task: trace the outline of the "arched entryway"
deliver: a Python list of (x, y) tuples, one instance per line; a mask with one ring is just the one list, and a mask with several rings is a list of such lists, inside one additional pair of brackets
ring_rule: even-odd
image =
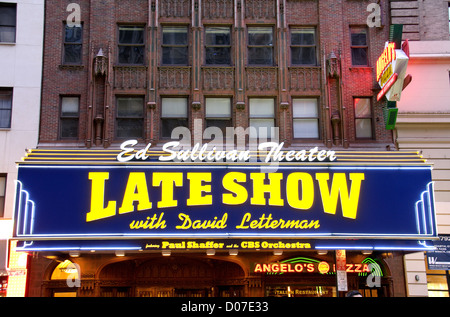
[(245, 272), (238, 264), (228, 261), (198, 257), (172, 256), (168, 257), (141, 258), (132, 260), (126, 260), (106, 265), (99, 273), (100, 296), (107, 297), (127, 297), (131, 296), (142, 297), (222, 297), (245, 296)]

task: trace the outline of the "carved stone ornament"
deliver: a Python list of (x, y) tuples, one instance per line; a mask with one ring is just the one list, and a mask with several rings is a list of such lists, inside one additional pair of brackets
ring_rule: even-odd
[(102, 49), (101, 47), (98, 53), (94, 59), (94, 71), (95, 75), (106, 75), (107, 73), (108, 67), (107, 58), (104, 54)]

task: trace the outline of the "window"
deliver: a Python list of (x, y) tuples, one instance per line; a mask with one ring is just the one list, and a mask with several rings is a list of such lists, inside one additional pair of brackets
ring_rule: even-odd
[(82, 60), (82, 26), (71, 26), (65, 25), (64, 45), (63, 64), (81, 64)]
[(10, 3), (0, 3), (0, 42), (9, 43), (15, 43), (16, 39), (16, 11), (17, 5)]
[(266, 99), (252, 98), (250, 101), (249, 113), (250, 112), (249, 126), (256, 128), (256, 131), (251, 131), (254, 129), (251, 129), (250, 137), (253, 138), (260, 137), (265, 138), (265, 137), (269, 138), (273, 136), (272, 131), (275, 126), (275, 118), (274, 99)]
[(291, 61), (292, 65), (316, 65), (316, 43), (315, 28), (296, 28), (291, 30)]
[(61, 100), (60, 130), (60, 139), (74, 139), (78, 138), (79, 114), (79, 97), (62, 97)]
[(217, 127), (221, 129), (224, 137), (226, 134), (226, 128), (231, 126), (231, 98), (206, 98), (205, 106), (206, 110), (205, 111), (206, 127)]
[(7, 128), (7, 129), (11, 128), (12, 105), (12, 98), (13, 92), (12, 88), (0, 88), (0, 128)]
[(145, 49), (144, 38), (144, 27), (136, 26), (119, 26), (119, 39), (118, 43), (119, 49), (119, 63), (121, 64), (144, 65), (144, 53)]
[(450, 287), (449, 289), (450, 281), (450, 270), (433, 270), (428, 268), (428, 261), (426, 261), (427, 284), (428, 288), (428, 297), (450, 297)]
[(162, 53), (163, 55), (162, 60), (163, 65), (188, 65), (188, 28), (181, 26), (163, 26)]
[(317, 99), (293, 99), (293, 138), (304, 138), (319, 139), (319, 117), (318, 104)]
[(205, 31), (205, 46), (206, 64), (219, 65), (231, 65), (231, 36), (229, 27), (207, 27)]
[(372, 138), (372, 115), (371, 102), (370, 98), (354, 98), (355, 125), (355, 131), (357, 139), (366, 138)]
[(368, 46), (367, 29), (360, 27), (351, 27), (351, 44), (352, 66), (368, 66)]
[(177, 127), (188, 127), (188, 99), (181, 97), (175, 97), (173, 98), (162, 98), (161, 121), (161, 132), (163, 138), (170, 138), (173, 130)]
[(118, 97), (117, 100), (117, 106), (116, 129), (116, 136), (119, 138), (142, 138), (144, 130), (144, 97)]
[(6, 188), (6, 176), (4, 175), (0, 175), (0, 217), (4, 217), (5, 202)]
[(248, 27), (248, 61), (249, 65), (273, 65), (273, 27)]

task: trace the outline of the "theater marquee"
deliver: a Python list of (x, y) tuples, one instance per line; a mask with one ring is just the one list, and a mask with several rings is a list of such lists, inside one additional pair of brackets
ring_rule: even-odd
[(67, 151), (33, 150), (19, 164), (14, 237), (22, 241), (20, 247), (24, 250), (128, 248), (158, 250), (171, 249), (232, 248), (240, 249), (262, 245), (301, 248), (396, 248), (427, 249), (427, 240), (437, 238), (434, 209), (433, 186), (431, 179), (431, 168), (416, 152), (375, 152), (327, 151), (316, 148), (302, 151), (283, 151), (281, 146), (270, 145), (265, 153), (239, 153), (227, 160), (228, 151), (222, 153), (197, 147), (179, 156), (175, 151), (151, 151), (149, 147), (139, 150), (124, 146), (118, 151), (73, 150)]

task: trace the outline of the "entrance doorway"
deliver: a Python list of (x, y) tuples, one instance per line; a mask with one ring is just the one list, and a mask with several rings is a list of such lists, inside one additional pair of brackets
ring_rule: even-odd
[(107, 297), (129, 296), (134, 297), (225, 297), (244, 296), (244, 281), (245, 273), (239, 265), (231, 262), (208, 258), (180, 256), (172, 256), (168, 257), (157, 257), (141, 258), (113, 263), (105, 266), (99, 274), (100, 296)]

